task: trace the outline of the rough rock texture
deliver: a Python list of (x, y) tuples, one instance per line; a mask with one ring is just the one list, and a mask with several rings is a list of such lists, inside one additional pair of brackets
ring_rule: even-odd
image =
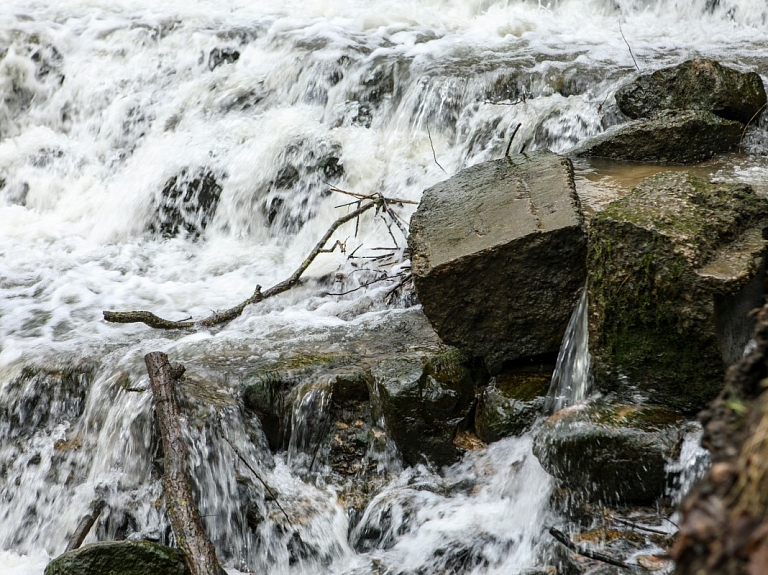
[(722, 575), (755, 575), (768, 572), (768, 432), (768, 395), (764, 383), (768, 373), (768, 305), (760, 312), (755, 333), (756, 347), (728, 371), (722, 393), (700, 417), (704, 427), (702, 445), (711, 452), (713, 464), (710, 469), (692, 489), (681, 505), (680, 534), (672, 551), (677, 575), (694, 575), (714, 573)]
[(574, 188), (571, 162), (548, 151), (538, 151), (528, 155), (520, 155), (474, 166), (425, 191), (418, 209), (411, 220), (409, 242), (415, 286), (425, 313), (441, 338), (474, 356), (482, 357), (495, 372), (505, 360), (557, 351), (579, 290), (585, 279), (585, 237), (579, 201)]
[(611, 158), (617, 160), (685, 164), (700, 162), (710, 158), (716, 154), (733, 150), (737, 147), (743, 130), (743, 125), (737, 122), (724, 119), (709, 112), (694, 110), (666, 110), (659, 113), (651, 119), (637, 120), (616, 126), (586, 141), (572, 149), (569, 154), (575, 156), (591, 156)]
[(479, 438), (488, 443), (496, 441), (504, 437), (523, 434), (531, 426), (539, 415), (543, 414), (547, 393), (552, 374), (511, 374), (497, 376), (491, 379), (488, 386), (484, 389), (478, 400), (475, 417), (475, 429)]
[(181, 554), (177, 550), (147, 541), (130, 541), (106, 542), (93, 543), (63, 554), (49, 563), (45, 570), (45, 575), (148, 575), (189, 575)]
[(756, 72), (743, 73), (721, 65), (715, 61), (704, 59), (693, 59), (676, 66), (659, 70), (647, 75), (642, 75), (617, 90), (615, 97), (620, 110), (630, 118), (651, 117), (664, 109), (683, 109), (708, 111), (726, 119), (748, 123), (766, 102), (766, 93), (760, 76)]
[(471, 371), (464, 365), (465, 359), (460, 352), (453, 351), (440, 356), (428, 357), (403, 357), (386, 360), (373, 367), (372, 373), (384, 418), (397, 446), (406, 462), (413, 465), (427, 460), (437, 465), (443, 465), (455, 462), (462, 452), (452, 443), (459, 425), (465, 422), (470, 412), (474, 397), (475, 382)]
[(599, 503), (650, 504), (664, 493), (666, 485), (666, 461), (675, 456), (681, 436), (682, 415), (664, 407), (627, 405), (597, 402), (587, 406), (575, 406), (562, 410), (545, 421), (535, 437), (533, 451), (543, 467), (563, 486), (574, 491), (584, 500)]
[(684, 172), (667, 172), (646, 179), (624, 198), (610, 204), (591, 221), (588, 262), (590, 294), (590, 342), (597, 388), (629, 394), (639, 390), (652, 402), (692, 412), (702, 408), (719, 393), (725, 366), (740, 356), (752, 329), (747, 313), (762, 303), (765, 242), (762, 233), (768, 214), (768, 201), (757, 196), (748, 185), (713, 184)]

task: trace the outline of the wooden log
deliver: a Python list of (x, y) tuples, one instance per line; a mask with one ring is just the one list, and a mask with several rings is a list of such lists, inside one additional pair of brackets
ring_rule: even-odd
[(95, 522), (97, 520), (106, 504), (104, 500), (100, 499), (92, 503), (88, 513), (82, 517), (64, 552), (72, 551), (79, 548)]
[(191, 575), (226, 575), (218, 562), (213, 545), (204, 532), (198, 507), (194, 502), (192, 489), (187, 470), (187, 449), (180, 422), (180, 412), (174, 390), (174, 382), (183, 374), (184, 366), (170, 364), (167, 355), (161, 352), (151, 352), (145, 356), (145, 362), (150, 378), (159, 428), (161, 433), (164, 452), (164, 495), (170, 522), (178, 544), (182, 552)]

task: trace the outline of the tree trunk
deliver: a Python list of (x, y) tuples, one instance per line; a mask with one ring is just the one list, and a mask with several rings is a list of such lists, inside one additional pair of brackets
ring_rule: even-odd
[(183, 365), (170, 365), (167, 355), (161, 352), (151, 352), (144, 357), (151, 383), (155, 404), (157, 418), (162, 438), (164, 454), (164, 492), (166, 505), (172, 528), (191, 575), (226, 575), (216, 558), (214, 546), (206, 536), (202, 524), (198, 507), (194, 502), (191, 486), (187, 471), (187, 450), (180, 423), (180, 413), (174, 390), (174, 381), (180, 377), (184, 370)]

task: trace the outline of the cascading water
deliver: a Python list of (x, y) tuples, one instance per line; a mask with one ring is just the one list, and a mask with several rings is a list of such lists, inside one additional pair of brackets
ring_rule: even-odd
[(554, 413), (565, 407), (586, 399), (590, 391), (591, 377), (590, 369), (591, 359), (589, 348), (588, 317), (588, 293), (586, 287), (582, 290), (566, 329), (556, 363), (546, 401), (546, 412)]
[[(351, 198), (328, 192), (328, 184), (365, 195), (377, 192), (416, 202), (425, 188), (470, 165), (502, 156), (515, 126), (522, 124), (510, 152), (547, 147), (559, 152), (619, 121), (610, 95), (635, 69), (623, 33), (640, 67), (647, 70), (700, 54), (764, 73), (768, 68), (768, 46), (763, 39), (768, 10), (763, 0), (558, 0), (280, 1), (39, 1), (7, 0), (0, 9), (0, 570), (1, 574), (40, 575), (49, 558), (63, 551), (73, 527), (96, 498), (108, 503), (87, 541), (141, 536), (169, 544), (173, 538), (161, 504), (161, 459), (142, 356), (159, 349), (192, 368), (185, 384), (192, 471), (207, 529), (228, 569), (271, 573), (467, 572), (515, 573), (538, 564), (551, 484), (530, 451), (530, 437), (503, 440), (438, 473), (421, 467), (405, 469), (386, 437), (367, 457), (381, 488), (353, 520), (327, 476), (327, 458), (314, 443), (332, 398), (323, 387), (285, 400), (295, 419), (284, 437), (241, 410), (238, 400), (244, 365), (325, 339), (350, 342), (399, 314), (409, 297), (389, 294), (397, 279), (360, 287), (375, 278), (407, 271), (403, 236), (372, 213), (336, 234), (346, 248), (315, 260), (304, 285), (253, 307), (222, 329), (189, 333), (103, 323), (101, 310), (147, 309), (170, 319), (205, 317), (289, 276)], [(721, 177), (760, 181), (768, 170), (755, 156), (737, 160)], [(744, 139), (754, 152), (766, 149), (757, 126)], [(375, 414), (370, 414), (371, 435), (383, 434)], [(394, 207), (407, 221), (410, 203)]]

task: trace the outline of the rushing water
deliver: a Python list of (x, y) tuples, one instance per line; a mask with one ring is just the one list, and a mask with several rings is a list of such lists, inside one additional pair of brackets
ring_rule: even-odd
[[(323, 255), (308, 269), (308, 283), (250, 309), (223, 329), (192, 334), (153, 331), (142, 325), (106, 325), (101, 310), (147, 309), (168, 318), (202, 317), (248, 298), (257, 284), (267, 287), (289, 276), (351, 198), (328, 191), (328, 184), (366, 195), (377, 192), (415, 202), (427, 187), (466, 166), (502, 156), (516, 124), (521, 123), (511, 151), (548, 147), (559, 152), (619, 121), (610, 96), (639, 67), (644, 71), (702, 54), (746, 70), (768, 73), (768, 8), (763, 0), (399, 0), (207, 1), (6, 0), (0, 7), (0, 530), (0, 573), (38, 575), (49, 557), (62, 552), (68, 535), (95, 496), (105, 497), (111, 509), (88, 540), (140, 536), (169, 541), (168, 523), (157, 502), (162, 490), (153, 463), (157, 448), (141, 356), (156, 349), (188, 362), (233, 361), (232, 354), (274, 354), (333, 329), (370, 326), (408, 300), (386, 297), (396, 279), (349, 292), (374, 278), (407, 270), (402, 233), (372, 213), (336, 233), (347, 249)], [(369, 573), (376, 564), (421, 574), (437, 568), (510, 574), (535, 564), (547, 509), (549, 481), (530, 453), (529, 438), (501, 441), (441, 473), (421, 468), (403, 470), (396, 453), (386, 449), (376, 457), (389, 479), (353, 530), (333, 488), (307, 476), (309, 430), (300, 425), (311, 406), (322, 412), (329, 400), (318, 390), (293, 407), (296, 420), (288, 451), (272, 456), (257, 425), (243, 420), (234, 405), (235, 383), (223, 381), (219, 395), (200, 397), (199, 425), (190, 427), (196, 481), (205, 491), (202, 506), (211, 535), (230, 568), (273, 573)], [(716, 175), (761, 182), (768, 173), (765, 130), (753, 126), (744, 142), (753, 156), (733, 156)], [(160, 193), (175, 177), (219, 190), (214, 213), (204, 214), (201, 191), (187, 203), (183, 194), (161, 200)], [(259, 464), (287, 507), (284, 517), (233, 456), (224, 436), (251, 461)], [(301, 516), (298, 541), (282, 520)], [(173, 229), (163, 217), (179, 213), (183, 223)], [(413, 205), (395, 207), (406, 221)]]
[(546, 411), (553, 414), (563, 408), (586, 399), (590, 391), (590, 372), (591, 358), (589, 350), (588, 313), (588, 293), (585, 286), (581, 292), (566, 329), (556, 363), (546, 401)]

